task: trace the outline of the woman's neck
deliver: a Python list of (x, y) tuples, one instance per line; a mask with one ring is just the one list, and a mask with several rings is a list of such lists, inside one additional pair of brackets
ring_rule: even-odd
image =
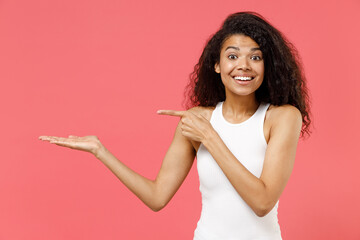
[(223, 104), (223, 114), (232, 118), (236, 119), (240, 119), (247, 116), (251, 116), (255, 113), (258, 108), (260, 103), (256, 100), (255, 95), (256, 94), (251, 94), (253, 95), (244, 96), (240, 96), (238, 95), (234, 97), (235, 96), (226, 96), (226, 98)]

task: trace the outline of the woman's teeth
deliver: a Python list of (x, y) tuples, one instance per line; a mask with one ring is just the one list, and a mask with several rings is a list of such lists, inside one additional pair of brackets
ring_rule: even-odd
[(253, 77), (243, 77), (235, 76), (234, 79), (237, 80), (245, 81), (249, 81), (253, 79)]

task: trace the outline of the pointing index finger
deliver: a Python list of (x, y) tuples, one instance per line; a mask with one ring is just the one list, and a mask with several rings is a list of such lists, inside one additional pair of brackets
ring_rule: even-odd
[(158, 110), (157, 113), (161, 115), (177, 116), (180, 117), (185, 116), (183, 115), (187, 112), (185, 111), (183, 111), (169, 110)]

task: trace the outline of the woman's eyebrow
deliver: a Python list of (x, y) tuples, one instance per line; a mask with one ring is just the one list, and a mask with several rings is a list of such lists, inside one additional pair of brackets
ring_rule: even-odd
[[(227, 51), (229, 49), (234, 49), (238, 51), (240, 51), (240, 48), (238, 47), (233, 46), (229, 46), (224, 50)], [(262, 50), (260, 48), (251, 48), (250, 51)]]

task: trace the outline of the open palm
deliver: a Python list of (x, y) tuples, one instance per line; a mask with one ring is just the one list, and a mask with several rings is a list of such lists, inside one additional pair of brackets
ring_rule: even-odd
[(39, 139), (45, 141), (61, 146), (79, 150), (89, 152), (93, 154), (96, 154), (96, 152), (99, 148), (101, 146), (101, 142), (99, 140), (97, 136), (93, 136), (93, 135), (81, 137), (72, 135), (71, 135), (67, 138), (52, 136), (40, 136)]

